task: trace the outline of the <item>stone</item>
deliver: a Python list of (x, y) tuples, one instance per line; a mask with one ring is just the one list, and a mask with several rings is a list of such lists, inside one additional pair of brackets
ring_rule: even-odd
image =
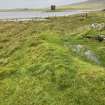
[(72, 45), (71, 48), (73, 52), (82, 57), (83, 57), (89, 61), (91, 61), (97, 64), (100, 64), (100, 62), (96, 54), (91, 50), (84, 45), (77, 44), (79, 45)]
[(101, 42), (105, 40), (105, 35), (87, 35), (85, 36), (82, 37), (84, 38), (95, 40), (99, 40), (97, 41)]

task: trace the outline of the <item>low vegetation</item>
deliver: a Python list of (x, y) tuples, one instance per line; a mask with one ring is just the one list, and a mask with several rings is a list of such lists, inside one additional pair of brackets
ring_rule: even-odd
[[(65, 17), (61, 17), (49, 18), (48, 21), (44, 21), (14, 22), (0, 22), (0, 105), (105, 105), (105, 41), (101, 42), (97, 40), (84, 38), (84, 36), (87, 36), (105, 35), (105, 26), (100, 30), (92, 29), (90, 26), (95, 23), (100, 24), (105, 23), (105, 12), (98, 12), (96, 13), (89, 13), (87, 18), (81, 17), (80, 15), (76, 15)], [(87, 50), (93, 53), (88, 53), (88, 55), (84, 54)], [(97, 59), (99, 63), (95, 62), (94, 57)], [(91, 55), (93, 59), (89, 58), (89, 54)]]

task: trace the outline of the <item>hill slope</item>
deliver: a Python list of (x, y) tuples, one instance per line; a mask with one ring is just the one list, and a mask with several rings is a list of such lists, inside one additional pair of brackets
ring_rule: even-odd
[(95, 2), (93, 3), (98, 2), (103, 2), (104, 4), (105, 0), (89, 0), (86, 2)]
[(105, 6), (105, 0), (89, 0), (87, 1), (79, 4), (82, 6), (83, 6), (83, 5), (87, 7), (85, 8), (95, 8), (99, 9), (100, 8), (104, 8)]
[(104, 9), (105, 7), (105, 0), (90, 0), (80, 3), (69, 5), (63, 6), (59, 8), (61, 9), (65, 9), (63, 10), (68, 9), (66, 10), (71, 9)]

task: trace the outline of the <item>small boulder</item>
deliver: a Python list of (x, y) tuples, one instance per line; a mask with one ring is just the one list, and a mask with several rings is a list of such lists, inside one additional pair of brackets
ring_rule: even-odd
[(99, 40), (97, 41), (101, 42), (105, 40), (105, 35), (96, 35), (98, 36), (94, 35), (87, 35), (82, 37), (85, 38), (95, 40)]
[(105, 12), (105, 9), (102, 9), (103, 12)]
[(96, 41), (97, 39), (100, 43), (101, 42), (104, 40), (104, 36), (102, 35), (100, 35), (96, 37)]

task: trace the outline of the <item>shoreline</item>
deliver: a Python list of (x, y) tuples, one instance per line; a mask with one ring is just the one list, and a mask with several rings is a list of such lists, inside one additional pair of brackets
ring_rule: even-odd
[(30, 11), (27, 11), (23, 12), (25, 11), (15, 12), (16, 11), (8, 12), (0, 12), (0, 21), (44, 21), (49, 20), (45, 18), (58, 17), (60, 17), (74, 15), (83, 13), (87, 13), (91, 12), (102, 11), (99, 9), (96, 10), (67, 10), (63, 12), (59, 12), (55, 11), (57, 12), (52, 11), (50, 12), (36, 11), (32, 11), (28, 12)]

